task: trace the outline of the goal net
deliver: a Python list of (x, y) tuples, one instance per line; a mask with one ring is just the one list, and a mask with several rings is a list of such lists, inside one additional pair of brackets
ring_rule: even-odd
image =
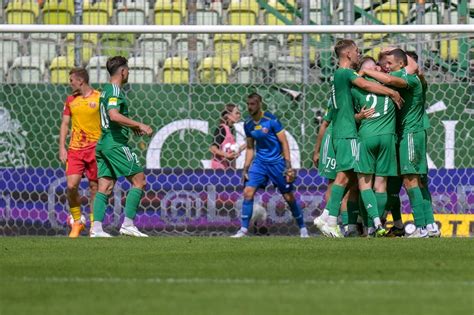
[[(327, 181), (320, 176), (312, 161), (316, 135), (326, 109), (331, 75), (335, 68), (335, 60), (332, 48), (339, 38), (353, 38), (359, 46), (362, 54), (377, 57), (382, 47), (391, 46), (418, 52), (420, 66), (429, 84), (425, 105), (432, 124), (428, 134), (429, 187), (432, 194), (435, 216), (444, 236), (472, 236), (474, 232), (474, 168), (473, 136), (474, 92), (472, 83), (473, 59), (473, 33), (345, 33), (217, 34), (210, 28), (207, 33), (194, 34), (118, 33), (0, 33), (0, 235), (67, 235), (66, 221), (69, 211), (66, 195), (66, 180), (64, 168), (58, 157), (58, 136), (64, 102), (69, 93), (68, 72), (76, 64), (87, 68), (92, 86), (100, 90), (108, 78), (105, 63), (109, 56), (122, 55), (129, 58), (130, 75), (129, 82), (124, 88), (130, 107), (131, 117), (152, 126), (155, 132), (151, 138), (133, 137), (130, 144), (146, 167), (147, 185), (136, 220), (137, 226), (152, 235), (229, 235), (239, 227), (242, 198), (241, 170), (244, 160), (244, 152), (236, 160), (235, 169), (216, 170), (212, 168), (210, 148), (225, 104), (236, 104), (247, 117), (246, 98), (252, 91), (262, 95), (265, 109), (279, 116), (288, 137), (293, 166), (297, 169), (296, 196), (302, 205), (305, 220), (313, 232), (312, 221), (324, 209)], [(267, 226), (271, 235), (295, 235), (298, 230), (282, 197), (273, 186), (269, 185), (257, 194), (254, 202), (268, 211), (267, 221), (258, 224)], [(104, 224), (106, 230), (116, 234), (121, 223), (126, 193), (131, 186), (126, 180), (119, 180), (110, 199)], [(87, 182), (84, 178), (80, 186), (83, 213), (89, 213)], [(402, 188), (401, 197), (405, 223), (412, 220), (408, 197)], [(235, 125), (236, 140), (240, 145), (246, 141), (241, 121)]]

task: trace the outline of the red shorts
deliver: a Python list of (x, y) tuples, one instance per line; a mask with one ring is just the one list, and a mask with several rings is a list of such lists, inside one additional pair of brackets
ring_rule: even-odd
[(96, 157), (95, 152), (95, 145), (94, 147), (82, 150), (77, 150), (69, 149), (68, 152), (66, 167), (66, 175), (84, 175), (91, 181), (97, 181), (97, 177), (98, 173)]

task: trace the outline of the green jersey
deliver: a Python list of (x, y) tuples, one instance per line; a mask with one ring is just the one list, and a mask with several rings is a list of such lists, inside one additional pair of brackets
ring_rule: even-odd
[(105, 85), (100, 97), (100, 108), (101, 128), (102, 132), (100, 140), (98, 142), (97, 147), (101, 149), (107, 149), (119, 146), (123, 146), (128, 144), (129, 136), (129, 128), (119, 124), (110, 120), (109, 110), (113, 109), (117, 109), (122, 116), (129, 117), (128, 104), (122, 91), (118, 85), (108, 83)]
[(333, 126), (332, 122), (334, 113), (334, 110), (332, 106), (332, 101), (330, 98), (328, 101), (328, 105), (327, 110), (323, 118), (323, 120), (328, 122), (329, 124), (325, 132), (331, 135), (332, 135), (332, 130)]
[(423, 128), (426, 130), (430, 128), (431, 126), (429, 118), (427, 113), (426, 112), (426, 95), (428, 88), (426, 81), (422, 81), (423, 95), (423, 106), (424, 110), (423, 117)]
[(333, 77), (332, 96), (332, 108), (334, 109), (333, 122), (332, 120), (333, 128), (333, 138), (357, 138), (357, 130), (354, 115), (354, 108), (351, 95), (352, 82), (359, 77), (359, 76), (355, 70), (346, 68), (338, 68), (335, 72)]
[(397, 89), (404, 100), (403, 108), (398, 112), (397, 123), (397, 130), (399, 134), (404, 134), (424, 130), (424, 125), (425, 125), (423, 116), (425, 112), (424, 103), (425, 98), (421, 82), (417, 75), (413, 74), (407, 74), (405, 68), (402, 69), (389, 74), (404, 79), (407, 83), (407, 88)]
[[(387, 96), (377, 95), (366, 91), (357, 87), (353, 87), (351, 91), (355, 109), (358, 113), (363, 107), (370, 108), (375, 108), (375, 112), (372, 117), (362, 120), (360, 125), (358, 134), (361, 138), (365, 138), (375, 136), (387, 134), (395, 134), (396, 120), (395, 106), (392, 100)], [(370, 78), (364, 78), (370, 81), (377, 82), (377, 81)]]

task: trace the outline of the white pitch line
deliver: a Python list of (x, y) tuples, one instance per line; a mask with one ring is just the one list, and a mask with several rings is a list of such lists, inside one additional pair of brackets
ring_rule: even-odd
[(249, 278), (159, 278), (161, 277), (145, 278), (93, 277), (47, 277), (43, 278), (39, 277), (19, 277), (17, 278), (7, 278), (0, 281), (3, 282), (3, 280), (12, 281), (35, 282), (60, 283), (131, 283), (182, 284), (242, 284), (246, 285), (251, 284), (258, 284), (262, 285), (275, 284), (281, 285), (288, 284), (323, 285), (346, 285), (350, 284), (359, 285), (401, 285), (399, 286), (414, 285), (441, 286), (448, 284), (474, 286), (474, 281), (421, 281), (399, 280), (333, 280), (322, 280), (312, 279), (298, 280), (282, 279), (276, 280)]

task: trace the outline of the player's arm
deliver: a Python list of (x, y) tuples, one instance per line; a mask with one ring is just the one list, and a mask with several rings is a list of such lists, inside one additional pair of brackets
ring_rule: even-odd
[(69, 115), (65, 115), (63, 114), (60, 128), (59, 139), (59, 157), (62, 163), (66, 163), (67, 159), (66, 138), (69, 131), (70, 117)]
[(126, 117), (119, 112), (117, 108), (113, 108), (108, 110), (110, 120), (123, 126), (131, 128), (138, 132), (138, 133), (142, 135), (145, 134), (149, 136), (151, 135), (153, 131), (151, 127), (145, 124), (138, 122)]
[(292, 167), (291, 163), (291, 159), (288, 141), (287, 140), (286, 135), (284, 130), (281, 130), (281, 131), (277, 133), (277, 137), (282, 146), (283, 154), (285, 161), (285, 172), (284, 174), (286, 178), (286, 181), (290, 183), (294, 181), (296, 179), (296, 175), (295, 171)]
[(366, 119), (372, 117), (375, 113), (375, 108), (369, 108), (367, 109), (364, 105), (360, 111), (354, 115), (354, 117), (357, 123), (359, 123), (364, 119)]
[(403, 100), (398, 92), (392, 89), (386, 87), (380, 84), (373, 82), (371, 82), (360, 77), (355, 78), (357, 79), (352, 80), (352, 84), (366, 91), (376, 94), (389, 96), (399, 108), (401, 108), (403, 103)]
[(320, 155), (320, 149), (322, 141), (323, 138), (327, 128), (329, 126), (329, 122), (325, 120), (323, 120), (319, 128), (319, 130), (316, 139), (313, 156), (313, 162), (316, 167), (318, 167)]
[(251, 137), (247, 137), (246, 140), (246, 149), (245, 160), (243, 169), (242, 178), (244, 183), (249, 180), (248, 176), (248, 172), (251, 164), (254, 157), (254, 139)]
[(214, 138), (209, 150), (212, 154), (216, 156), (221, 157), (232, 160), (236, 158), (238, 154), (234, 153), (228, 153), (222, 150), (220, 150), (220, 146), (223, 142), (225, 139), (225, 130), (220, 126), (215, 130), (214, 134)]
[(367, 70), (362, 70), (358, 73), (361, 75), (367, 75), (382, 83), (382, 84), (398, 88), (405, 88), (407, 87), (407, 83), (404, 79), (385, 73), (374, 70), (369, 70), (365, 69)]

